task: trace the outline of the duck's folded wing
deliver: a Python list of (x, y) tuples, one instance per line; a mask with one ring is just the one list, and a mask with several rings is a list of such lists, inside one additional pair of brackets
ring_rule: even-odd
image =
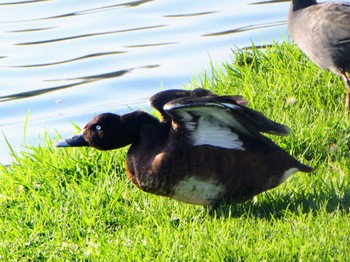
[(260, 113), (241, 105), (226, 97), (213, 97), (191, 98), (187, 97), (178, 99), (171, 101), (164, 106), (165, 111), (172, 116), (174, 129), (182, 129), (181, 131), (186, 133), (193, 145), (200, 145), (207, 144), (227, 148), (243, 149), (243, 143), (240, 138), (241, 135), (257, 138), (261, 137), (260, 132), (281, 135), (286, 135), (290, 132), (288, 127), (270, 120)]
[(290, 131), (289, 127), (285, 125), (281, 124), (269, 119), (263, 114), (259, 112), (249, 108), (235, 105), (228, 103), (222, 102), (221, 105), (231, 109), (231, 113), (245, 126), (247, 130), (254, 134), (256, 132), (261, 132), (275, 135), (284, 136), (289, 135)]
[(165, 121), (171, 120), (171, 117), (165, 112), (163, 108), (165, 104), (171, 101), (179, 98), (188, 97), (198, 97), (211, 96), (215, 96), (211, 91), (201, 88), (196, 88), (198, 89), (190, 90), (172, 89), (159, 92), (154, 95), (150, 97), (148, 101), (151, 106), (160, 112), (164, 122)]

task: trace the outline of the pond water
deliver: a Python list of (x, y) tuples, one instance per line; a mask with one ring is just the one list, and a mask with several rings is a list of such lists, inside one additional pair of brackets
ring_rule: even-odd
[[(37, 145), (42, 142), (44, 130), (53, 138), (58, 131), (62, 136), (70, 136), (75, 130), (72, 122), (82, 127), (92, 116), (102, 112), (124, 113), (137, 108), (148, 110), (146, 103), (147, 98), (158, 91), (173, 88), (180, 88), (189, 83), (193, 78), (210, 69), (210, 60), (217, 64), (231, 60), (231, 48), (250, 46), (252, 42), (257, 45), (279, 40), (287, 36), (286, 23), (289, 1), (229, 0), (204, 1), (194, 0), (142, 0), (138, 1), (128, 0), (79, 1), (63, 0), (27, 0), (19, 1), (3, 0), (0, 4), (0, 73), (1, 77), (0, 88), (0, 160), (1, 164), (10, 164), (10, 156), (6, 138), (16, 152), (23, 149), (23, 145)], [(25, 132), (26, 115), (28, 119)]]

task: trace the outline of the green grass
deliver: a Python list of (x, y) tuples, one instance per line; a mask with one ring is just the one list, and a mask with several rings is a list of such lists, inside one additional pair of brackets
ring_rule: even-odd
[(296, 47), (289, 43), (274, 44), (265, 50), (260, 50), (254, 47), (250, 50), (234, 50), (232, 62), (212, 67), (216, 70), (212, 76), (204, 74), (190, 85), (194, 87), (200, 85), (220, 94), (241, 94), (250, 101), (250, 107), (263, 112), (270, 118), (290, 126), (292, 131), (289, 137), (272, 137), (278, 144), (303, 162), (316, 168), (312, 174), (298, 173), (277, 188), (262, 194), (243, 204), (221, 206), (213, 216), (200, 207), (177, 202), (173, 200), (144, 193), (133, 186), (125, 173), (124, 164), (126, 149), (104, 152), (89, 148), (65, 149), (55, 149), (48, 138), (43, 147), (33, 147), (19, 156), (15, 156), (11, 167), (0, 167), (0, 259), (6, 261), (209, 261), (344, 261), (350, 257), (350, 211), (350, 153), (350, 121), (343, 111), (344, 86), (340, 79), (316, 67), (304, 57)]

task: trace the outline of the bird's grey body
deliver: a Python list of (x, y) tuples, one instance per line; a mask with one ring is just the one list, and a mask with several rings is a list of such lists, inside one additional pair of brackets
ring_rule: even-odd
[(292, 0), (287, 21), (289, 32), (294, 41), (307, 56), (317, 65), (332, 72), (340, 77), (344, 80), (347, 92), (346, 99), (346, 108), (350, 110), (350, 80), (349, 76), (350, 72), (350, 3), (342, 2), (332, 2), (318, 3), (314, 0)]

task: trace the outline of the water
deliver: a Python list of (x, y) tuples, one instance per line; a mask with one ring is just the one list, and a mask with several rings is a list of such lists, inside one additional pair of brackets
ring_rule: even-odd
[[(268, 1), (218, 0), (214, 1), (160, 0), (127, 1), (123, 0), (83, 1), (58, 0), (44, 1), (34, 0), (22, 1), (2, 0), (0, 4), (0, 77), (0, 131), (5, 135), (0, 135), (0, 162), (7, 165), (11, 160), (4, 136), (16, 152), (22, 150), (24, 145), (39, 145), (45, 129), (53, 139), (57, 130), (63, 136), (69, 136), (75, 131), (72, 122), (82, 127), (92, 116), (102, 112), (126, 113), (133, 109), (150, 109), (145, 103), (150, 95), (165, 89), (182, 87), (209, 67), (210, 60), (217, 64), (230, 59), (233, 46), (244, 47), (249, 46), (253, 41), (256, 45), (282, 39), (287, 33), (285, 21), (289, 6), (289, 1)], [(25, 138), (24, 129), (27, 114), (29, 115)]]

